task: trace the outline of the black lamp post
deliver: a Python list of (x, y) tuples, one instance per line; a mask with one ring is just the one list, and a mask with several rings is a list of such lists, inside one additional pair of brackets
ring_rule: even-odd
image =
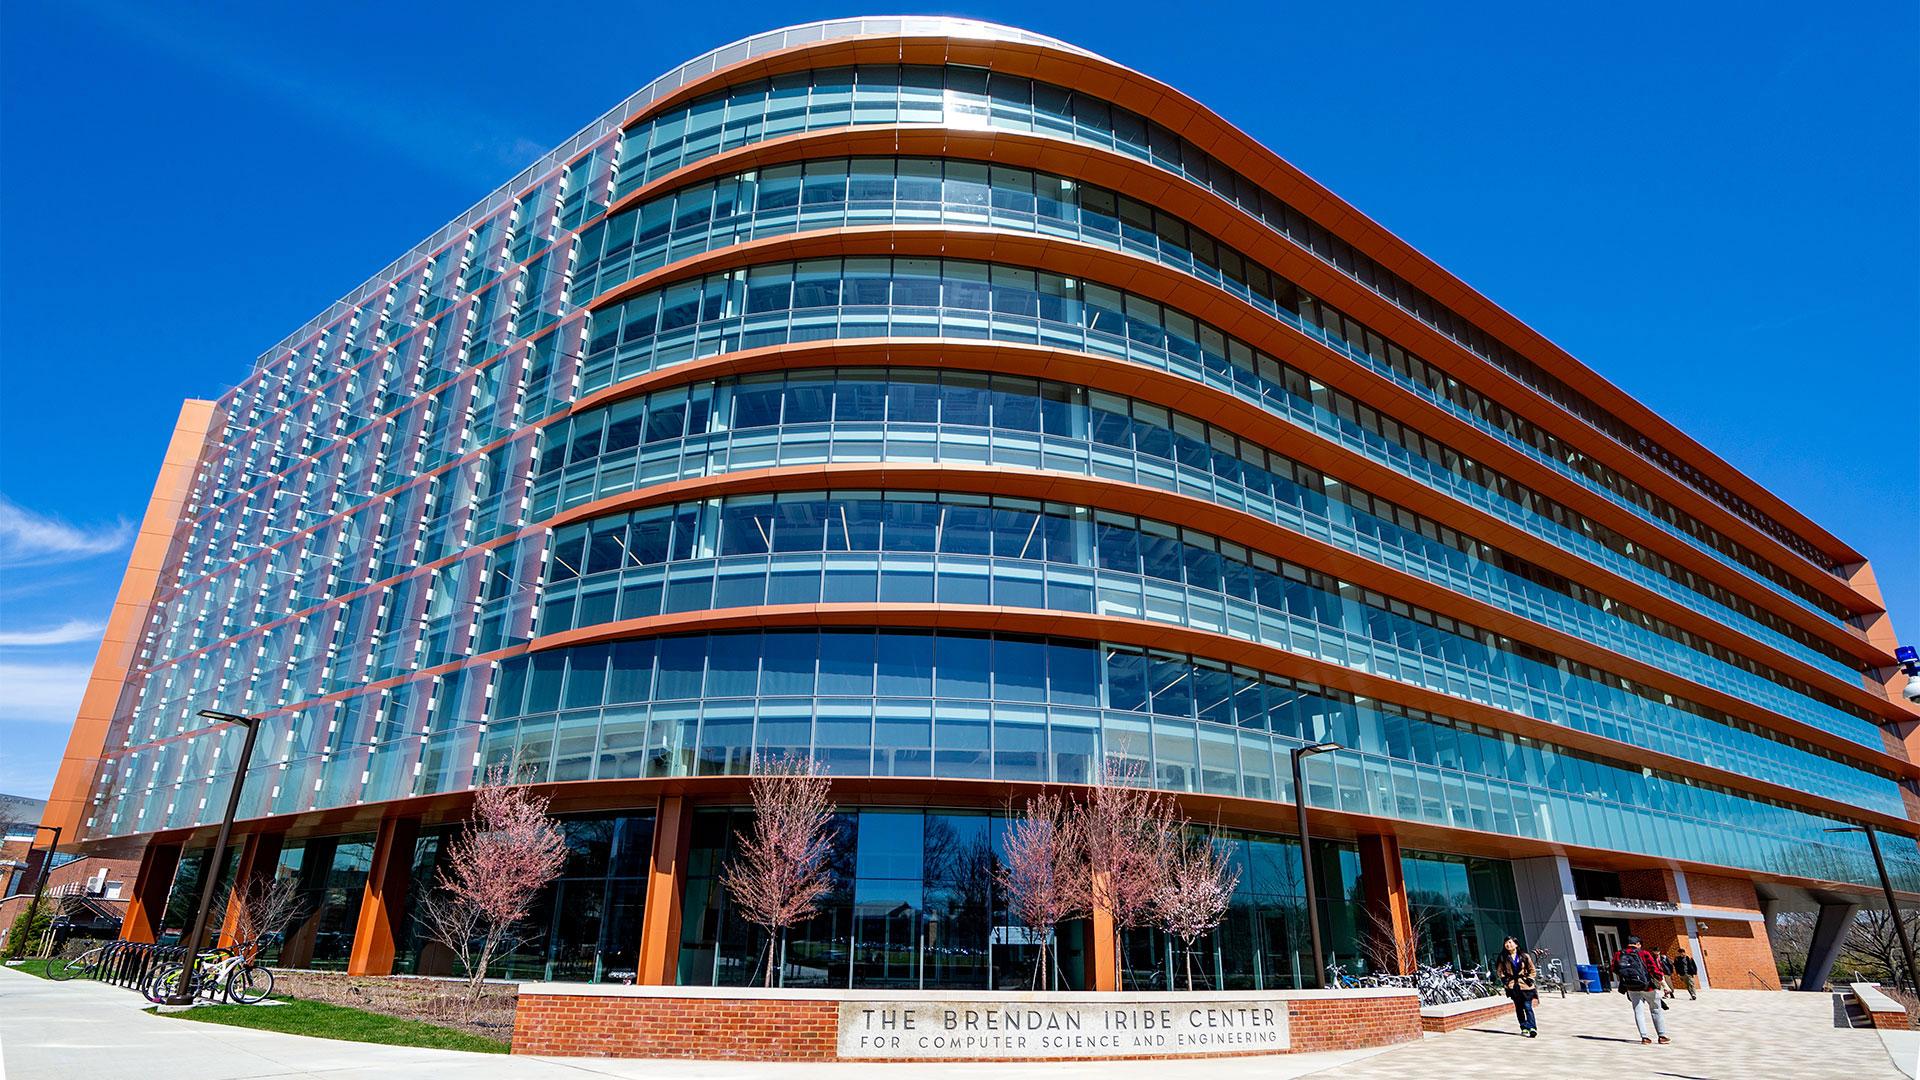
[[(36, 884), (34, 896), (29, 906), (26, 922), (27, 933), (31, 933), (42, 901), (46, 880), (50, 873), (52, 859), (57, 850), (62, 833), (62, 826), (36, 825), (35, 841), (39, 832), (48, 831), (53, 832), (53, 840), (40, 864), (36, 877)], [(30, 866), (33, 852), (33, 842), (29, 843), (27, 858)]]
[(1306, 793), (1303, 764), (1306, 757), (1343, 749), (1338, 743), (1322, 742), (1296, 748), (1291, 753), (1291, 761), (1297, 817), (1297, 830), (1303, 866), (1303, 880), (1310, 940), (1313, 957), (1312, 979), (1314, 988), (1325, 989), (1325, 968), (1318, 914), (1313, 863), (1311, 858)]
[(197, 911), (188, 936), (179, 980), (172, 994), (165, 1001), (165, 1005), (191, 1005), (196, 995), (197, 959), (230, 831), (237, 808), (261, 719), (209, 710), (200, 710), (198, 716), (217, 722), (242, 724), (247, 731), (236, 765), (235, 774), (224, 816), (203, 875), (204, 879)]
[(1876, 831), (1872, 826), (1862, 825), (1827, 828), (1823, 831), (1831, 833), (1864, 832), (1868, 840), (1892, 919), (1913, 986), (1920, 990), (1920, 965), (1916, 964), (1914, 951), (1909, 936), (1877, 839)]

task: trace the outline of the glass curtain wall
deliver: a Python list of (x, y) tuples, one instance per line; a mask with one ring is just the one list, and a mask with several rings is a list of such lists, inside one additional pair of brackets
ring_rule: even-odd
[[(777, 985), (819, 987), (965, 989), (1085, 988), (1087, 928), (1083, 920), (1060, 927), (1057, 966), (1038, 974), (1038, 939), (1007, 911), (1005, 894), (993, 876), (1004, 850), (1005, 817), (987, 812), (862, 809), (837, 815), (833, 889), (816, 918), (788, 933), (784, 958), (775, 957)], [(1222, 928), (1195, 944), (1195, 985), (1219, 988), (1284, 988), (1305, 986), (1310, 960), (1297, 844), (1277, 837), (1229, 832), (1221, 838), (1243, 874)], [(695, 816), (678, 977), (682, 985), (755, 985), (766, 978), (768, 935), (737, 917), (718, 878), (752, 819), (749, 810), (704, 810)], [(1315, 842), (1324, 940), (1330, 958), (1349, 964), (1359, 951), (1360, 882), (1358, 853), (1351, 845)], [(1132, 990), (1184, 987), (1185, 954), (1157, 930), (1135, 929), (1127, 933), (1125, 985)]]
[[(652, 812), (626, 812), (563, 818), (559, 823), (568, 848), (568, 858), (560, 876), (537, 896), (514, 947), (489, 967), (489, 977), (570, 982), (632, 982), (636, 975), (654, 823)], [(395, 971), (428, 975), (460, 974), (459, 963), (450, 950), (432, 939), (419, 919), (417, 899), (431, 890), (456, 827), (425, 831), (416, 844), (409, 895), (413, 898), (397, 935)]]
[(1416, 955), (1422, 964), (1451, 964), (1457, 969), (1490, 965), (1497, 958), (1504, 938), (1512, 934), (1526, 949), (1533, 945), (1524, 936), (1510, 864), (1506, 861), (1428, 852), (1404, 851), (1401, 859), (1415, 932)]
[(261, 960), (279, 967), (344, 970), (348, 964), (367, 877), (373, 861), (374, 834), (292, 840), (283, 847), (275, 872), (277, 877), (294, 879), (299, 897), (297, 911), (278, 941), (269, 941), (262, 951)]
[[(1227, 830), (1217, 840), (1241, 875), (1221, 927), (1195, 941), (1190, 954), (1181, 942), (1154, 928), (1134, 928), (1123, 933), (1122, 986), (1127, 989), (1184, 990), (1190, 970), (1194, 989), (1297, 989), (1311, 986), (1312, 951), (1307, 922), (1298, 842), (1291, 838)], [(1357, 847), (1348, 843), (1314, 840), (1316, 890), (1325, 960), (1355, 970), (1363, 969), (1363, 883)]]

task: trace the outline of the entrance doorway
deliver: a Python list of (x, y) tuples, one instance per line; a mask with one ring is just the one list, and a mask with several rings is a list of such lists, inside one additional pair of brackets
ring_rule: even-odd
[(1598, 947), (1597, 956), (1603, 967), (1610, 967), (1613, 956), (1619, 952), (1624, 943), (1617, 928), (1612, 926), (1595, 926), (1594, 935)]
[(1612, 990), (1611, 961), (1624, 945), (1629, 933), (1628, 924), (1622, 920), (1586, 918), (1582, 920), (1588, 941), (1590, 958), (1597, 967), (1603, 988)]

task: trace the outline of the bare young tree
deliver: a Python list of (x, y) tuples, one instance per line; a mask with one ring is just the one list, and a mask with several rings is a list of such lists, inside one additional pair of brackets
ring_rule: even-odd
[[(1897, 988), (1911, 983), (1893, 915), (1883, 908), (1862, 908), (1856, 915), (1842, 943), (1840, 961), (1842, 968), (1850, 967)], [(1920, 913), (1909, 911), (1903, 914), (1909, 940), (1920, 939)]]
[(1156, 899), (1164, 885), (1182, 821), (1171, 797), (1149, 788), (1143, 762), (1110, 754), (1105, 763), (1101, 779), (1078, 809), (1080, 838), (1085, 847), (1092, 908), (1107, 910), (1114, 922), (1117, 970), (1128, 975), (1126, 932), (1153, 922)]
[(1777, 914), (1774, 923), (1767, 929), (1777, 971), (1783, 983), (1804, 978), (1806, 957), (1810, 948), (1818, 914), (1810, 911), (1785, 911)]
[(1380, 911), (1368, 908), (1369, 931), (1364, 940), (1364, 956), (1371, 970), (1379, 974), (1412, 975), (1416, 972), (1430, 935), (1430, 928), (1439, 918), (1439, 910), (1423, 905), (1411, 907), (1408, 919), (1408, 936), (1404, 943), (1397, 941), (1397, 930), (1391, 917)]
[(1216, 833), (1188, 835), (1181, 829), (1170, 849), (1171, 858), (1154, 898), (1153, 910), (1163, 931), (1182, 942), (1187, 990), (1193, 991), (1193, 947), (1195, 940), (1216, 928), (1224, 918), (1242, 872), (1223, 852)]
[(759, 765), (750, 790), (755, 819), (751, 829), (738, 835), (738, 852), (721, 871), (720, 882), (746, 920), (767, 930), (768, 944), (765, 986), (773, 986), (775, 967), (780, 965), (790, 928), (813, 917), (833, 887), (832, 858), (835, 835), (832, 825), (836, 806), (829, 800), (830, 783), (810, 757), (784, 756)]
[(258, 876), (231, 891), (228, 900), (236, 942), (249, 943), (256, 952), (267, 939), (282, 934), (286, 928), (305, 914), (305, 902), (296, 879), (289, 876)]
[(473, 814), (447, 848), (433, 888), (420, 900), (419, 915), (428, 937), (456, 955), (468, 980), (467, 1002), (470, 1009), (477, 1000), (489, 968), (496, 959), (512, 951), (524, 936), (524, 922), (535, 897), (563, 870), (569, 850), (557, 823), (548, 813), (550, 799), (533, 794), (526, 786), (507, 783), (504, 769), (495, 766), (475, 793)]
[(995, 873), (1008, 897), (1009, 911), (1039, 937), (1039, 945), (1031, 986), (1035, 989), (1044, 988), (1051, 943), (1059, 923), (1086, 913), (1090, 903), (1081, 816), (1061, 795), (1049, 793), (1029, 798), (1022, 812), (1011, 816), (1004, 843), (1004, 863)]

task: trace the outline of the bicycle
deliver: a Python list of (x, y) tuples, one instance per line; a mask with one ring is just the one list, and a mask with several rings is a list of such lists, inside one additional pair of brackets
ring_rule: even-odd
[(99, 946), (58, 964), (49, 964), (46, 973), (48, 978), (57, 981), (66, 981), (83, 974), (91, 978), (97, 976), (106, 946)]
[(1542, 993), (1557, 990), (1563, 999), (1568, 995), (1567, 980), (1563, 963), (1559, 958), (1550, 956), (1548, 950), (1540, 947), (1532, 951), (1535, 958), (1537, 990)]
[[(199, 954), (194, 965), (192, 977), (193, 996), (206, 998), (210, 1002), (225, 1001), (238, 1004), (255, 1005), (271, 995), (274, 979), (271, 969), (258, 963), (256, 957), (258, 942), (243, 942), (231, 948), (216, 948)], [(185, 963), (166, 971), (153, 981), (147, 991), (148, 999), (158, 1002), (173, 997), (188, 969)]]
[(1327, 976), (1327, 988), (1332, 989), (1345, 989), (1362, 988), (1365, 984), (1362, 980), (1350, 974), (1347, 968), (1336, 963), (1329, 963), (1326, 968)]

